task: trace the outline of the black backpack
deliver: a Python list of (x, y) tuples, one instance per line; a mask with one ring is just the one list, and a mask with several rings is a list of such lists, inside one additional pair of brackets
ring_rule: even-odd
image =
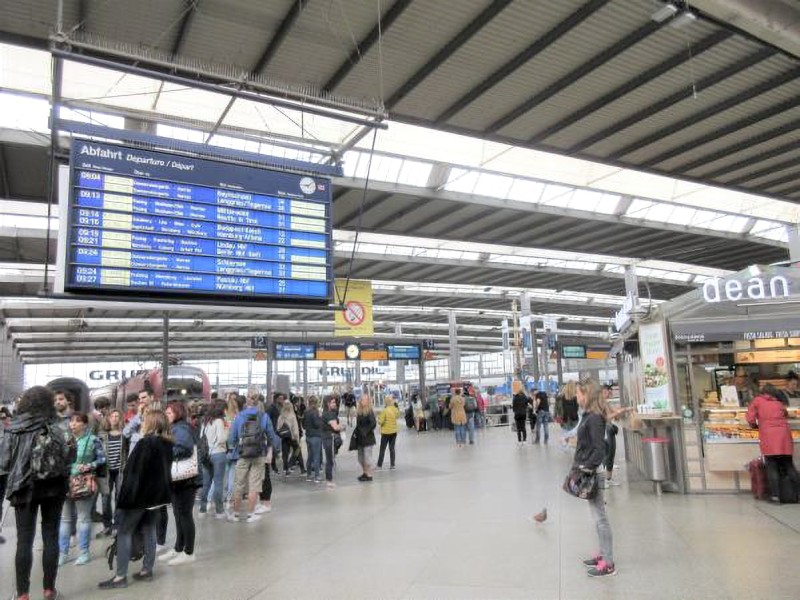
[(239, 453), (241, 458), (256, 458), (265, 455), (265, 431), (261, 424), (264, 415), (260, 411), (254, 415), (249, 415), (241, 427), (239, 439)]
[(211, 468), (210, 451), (209, 443), (205, 434), (207, 425), (203, 425), (201, 428), (200, 433), (196, 441), (198, 461), (200, 465)]
[(46, 424), (36, 437), (34, 441), (31, 453), (31, 470), (35, 480), (45, 480), (69, 475), (71, 466), (75, 459), (76, 447), (73, 437), (59, 423), (51, 422)]

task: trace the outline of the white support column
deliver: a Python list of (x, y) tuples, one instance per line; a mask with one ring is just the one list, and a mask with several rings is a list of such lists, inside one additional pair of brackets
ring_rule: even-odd
[(787, 229), (789, 246), (789, 255), (791, 263), (795, 266), (800, 266), (800, 223), (790, 225), (786, 225)]
[(457, 325), (455, 311), (448, 311), (449, 329), (449, 342), (450, 346), (449, 365), (449, 379), (452, 381), (458, 381), (461, 377), (460, 350), (458, 346)]

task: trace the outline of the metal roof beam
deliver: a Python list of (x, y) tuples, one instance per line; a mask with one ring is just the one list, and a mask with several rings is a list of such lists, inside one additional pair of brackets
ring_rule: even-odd
[(685, 88), (636, 112), (620, 121), (609, 126), (571, 146), (568, 151), (572, 153), (577, 153), (583, 150), (663, 111), (686, 99), (691, 98), (696, 91), (702, 91), (746, 69), (775, 55), (776, 51), (771, 48), (764, 48), (706, 77), (693, 85), (689, 85)]
[(484, 132), (493, 133), (503, 128), (573, 84), (596, 69), (604, 65), (646, 38), (666, 24), (666, 22), (657, 22), (650, 20), (645, 25), (634, 31), (597, 54), (588, 61), (580, 65), (504, 115), (492, 123)]
[(393, 194), (389, 193), (380, 193), (374, 197), (371, 201), (365, 202), (366, 206), (363, 207), (363, 212), (362, 212), (361, 201), (360, 199), (357, 207), (344, 217), (341, 218), (336, 226), (339, 227), (345, 227), (352, 221), (357, 218), (360, 213), (362, 214), (382, 204), (392, 197)]
[(430, 201), (428, 198), (418, 198), (414, 201), (408, 203), (400, 201), (401, 207), (377, 222), (373, 224), (372, 229), (379, 230), (394, 222), (399, 218), (411, 214), (423, 206)]
[(736, 153), (750, 149), (757, 145), (787, 134), (795, 132), (800, 128), (800, 118), (795, 120), (760, 133), (745, 140), (738, 141), (733, 145), (705, 155), (700, 158), (678, 166), (673, 169), (678, 172), (688, 172)]
[(550, 46), (606, 5), (611, 0), (589, 0), (580, 8), (540, 37), (525, 49), (503, 65), (499, 70), (485, 78), (482, 82), (462, 96), (441, 113), (434, 121), (437, 125), (446, 122), (478, 98)]
[(361, 59), (402, 14), (407, 7), (411, 4), (412, 0), (396, 0), (392, 6), (380, 17), (379, 21), (370, 31), (365, 38), (360, 41), (348, 57), (326, 83), (322, 87), (323, 92), (331, 92), (341, 83), (355, 66), (359, 63)]
[[(800, 76), (800, 67), (797, 67), (723, 100), (689, 116), (630, 143), (609, 156), (614, 159), (618, 159), (657, 142), (673, 134), (686, 129), (757, 97), (795, 80)], [(647, 166), (652, 166), (662, 160), (651, 159), (643, 163)], [(794, 106), (790, 106), (785, 109), (780, 109), (776, 114)], [(794, 105), (800, 104), (799, 100), (795, 99)], [(766, 115), (765, 119), (773, 115)], [(693, 143), (689, 147), (695, 147)]]
[(301, 14), (304, 7), (308, 0), (294, 0), (293, 4), (284, 18), (270, 41), (253, 68), (251, 72), (256, 75), (260, 74), (274, 57), (278, 49), (289, 33), (294, 24)]
[[(794, 172), (772, 180), (769, 180), (759, 184), (756, 189), (763, 190), (769, 190), (773, 188), (778, 188), (778, 189), (787, 184), (797, 182), (800, 177), (800, 173)], [(797, 158), (793, 161), (796, 167), (799, 162)]]
[[(371, 191), (381, 191), (420, 198), (407, 210), (400, 215), (391, 215), (382, 221), (373, 225), (371, 229), (378, 230), (402, 215), (409, 214), (427, 202), (434, 200), (442, 200), (465, 203), (487, 207), (494, 211), (505, 209), (529, 213), (544, 214), (590, 221), (613, 223), (658, 230), (666, 230), (709, 237), (717, 237), (754, 243), (784, 247), (784, 243), (772, 240), (750, 239), (741, 234), (659, 222), (645, 222), (625, 216), (596, 213), (554, 206), (472, 194), (447, 190), (433, 190), (405, 184), (370, 180)], [(365, 184), (363, 179), (342, 177), (333, 179), (333, 184), (355, 188), (361, 188)], [(721, 211), (716, 211), (725, 214), (734, 214)]]
[(0, 193), (2, 193), (3, 198), (8, 199), (10, 198), (10, 185), (7, 168), (7, 164), (4, 147), (0, 143)]
[[(779, 156), (783, 156), (788, 153), (800, 149), (800, 139), (752, 156), (731, 165), (715, 170), (716, 175), (710, 175), (710, 177), (714, 177), (739, 170)], [(735, 185), (756, 179), (780, 170), (798, 165), (798, 158), (793, 158), (786, 161), (780, 162), (758, 170), (740, 176), (727, 182), (728, 185)]]
[(467, 42), (481, 29), (514, 0), (494, 0), (481, 12), (472, 21), (444, 46), (427, 62), (390, 96), (386, 103), (386, 108), (393, 108), (425, 79)]
[[(662, 152), (646, 161), (643, 165), (649, 167), (681, 155), (689, 149), (697, 148), (708, 143), (722, 138), (750, 126), (756, 125), (770, 118), (796, 108), (800, 103), (800, 99), (796, 96), (792, 96), (785, 101), (744, 117), (721, 127), (715, 129), (704, 135), (683, 143), (677, 147)], [(797, 73), (800, 75), (800, 68)], [(728, 100), (737, 100), (733, 98)], [(731, 105), (735, 106), (736, 102)]]
[(185, 4), (183, 16), (180, 23), (176, 37), (171, 48), (170, 53), (173, 56), (179, 54), (180, 49), (190, 25), (195, 15), (200, 0), (185, 0), (184, 3)]
[(561, 120), (538, 133), (527, 142), (533, 144), (540, 142), (576, 123), (652, 81), (669, 71), (684, 64), (691, 59), (732, 37), (732, 33), (725, 30), (720, 30), (691, 46), (691, 50), (684, 49), (651, 68), (646, 70), (614, 89), (580, 108)]

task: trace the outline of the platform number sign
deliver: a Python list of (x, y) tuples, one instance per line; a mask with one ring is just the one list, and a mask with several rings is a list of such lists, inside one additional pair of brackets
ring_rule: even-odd
[(251, 340), (251, 349), (267, 350), (268, 346), (268, 338), (264, 335), (256, 335)]

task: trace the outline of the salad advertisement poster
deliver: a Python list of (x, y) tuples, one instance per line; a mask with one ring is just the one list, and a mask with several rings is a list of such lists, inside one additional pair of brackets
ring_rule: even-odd
[(639, 338), (641, 358), (644, 368), (645, 403), (649, 407), (655, 410), (667, 411), (674, 409), (671, 397), (670, 374), (666, 336), (663, 322), (642, 324), (639, 329)]

